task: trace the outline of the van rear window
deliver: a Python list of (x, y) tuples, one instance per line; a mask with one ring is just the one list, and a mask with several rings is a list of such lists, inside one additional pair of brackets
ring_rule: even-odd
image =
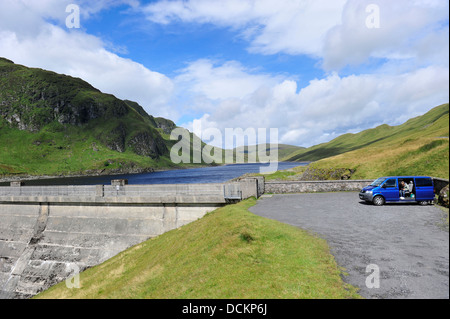
[(432, 179), (430, 178), (417, 178), (415, 179), (416, 183), (417, 188), (418, 187), (433, 186)]

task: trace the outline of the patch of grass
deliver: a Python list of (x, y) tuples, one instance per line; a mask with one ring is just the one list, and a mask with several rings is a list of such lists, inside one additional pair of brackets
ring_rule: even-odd
[(307, 168), (308, 167), (304, 165), (300, 166), (284, 170), (276, 171), (275, 173), (267, 174), (249, 174), (252, 176), (264, 176), (266, 181), (277, 180), (283, 181), (294, 180), (296, 179), (296, 177), (304, 173)]
[(417, 152), (418, 153), (426, 152), (431, 150), (437, 147), (446, 143), (448, 143), (448, 141), (441, 139), (437, 140), (435, 140), (420, 147)]
[(209, 298), (213, 299), (232, 298), (360, 298), (355, 288), (344, 283), (341, 277), (342, 273), (329, 251), (326, 241), (298, 228), (257, 216), (248, 212), (248, 208), (257, 202), (253, 198), (240, 203), (223, 207), (192, 223), (130, 248), (100, 265), (87, 270), (80, 275), (81, 289), (67, 289), (63, 282), (36, 296), (36, 298), (153, 298)]

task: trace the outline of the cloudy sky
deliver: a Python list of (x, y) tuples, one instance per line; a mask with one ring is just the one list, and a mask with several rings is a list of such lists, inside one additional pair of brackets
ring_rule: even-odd
[[(328, 141), (344, 133), (353, 133), (382, 124), (398, 125), (410, 118), (424, 113), (433, 107), (449, 101), (449, 0), (169, 0), (146, 1), (142, 0), (0, 0), (0, 55), (23, 65), (42, 68), (84, 79), (103, 92), (138, 102), (151, 114), (171, 119), (181, 126), (192, 129), (194, 120), (201, 120), (202, 128), (217, 128), (224, 132), (225, 128), (278, 128), (279, 142), (308, 147)], [(80, 13), (78, 26), (74, 7), (75, 3)]]

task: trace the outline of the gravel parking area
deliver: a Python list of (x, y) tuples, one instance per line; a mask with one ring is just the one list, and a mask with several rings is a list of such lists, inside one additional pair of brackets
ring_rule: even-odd
[(252, 213), (293, 225), (312, 232), (327, 241), (339, 266), (343, 267), (348, 275), (344, 276), (344, 280), (360, 289), (359, 293), (366, 298), (400, 299), (413, 298), (426, 299), (449, 298), (449, 229), (444, 223), (444, 212), (432, 205), (422, 206), (415, 204), (389, 204), (379, 207), (360, 201), (356, 192), (342, 192), (340, 193), (327, 193), (276, 195), (267, 195), (260, 199), (256, 205), (250, 209)]

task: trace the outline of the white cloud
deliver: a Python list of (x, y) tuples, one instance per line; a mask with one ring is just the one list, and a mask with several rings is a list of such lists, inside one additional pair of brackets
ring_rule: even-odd
[[(307, 0), (231, 0), (227, 1), (201, 0), (171, 1), (161, 0), (145, 6), (144, 11), (150, 21), (163, 24), (182, 23), (210, 24), (232, 29), (249, 42), (248, 50), (252, 53), (268, 54), (285, 53), (293, 55), (308, 55), (316, 58), (324, 69), (330, 72), (325, 78), (313, 80), (299, 91), (296, 82), (288, 78), (275, 76), (248, 69), (236, 62), (214, 63), (208, 60), (199, 60), (190, 64), (177, 79), (177, 87), (188, 100), (186, 104), (193, 110), (207, 112), (197, 117), (208, 127), (228, 128), (269, 127), (280, 128), (280, 142), (308, 146), (328, 141), (344, 133), (366, 129), (384, 123), (396, 125), (425, 112), (432, 107), (449, 101), (448, 55), (448, 0), (400, 0), (396, 1), (380, 0), (311, 1)], [(380, 59), (371, 74), (364, 71), (351, 75), (342, 76), (338, 72), (348, 65), (356, 69), (372, 59)], [(367, 7), (374, 4), (380, 9), (380, 28), (368, 28), (366, 23), (371, 12), (366, 11)]]
[[(338, 70), (347, 65), (360, 65), (370, 58), (397, 59), (420, 58), (423, 63), (433, 63), (448, 56), (448, 0), (425, 1), (397, 0), (340, 0), (336, 1), (324, 0), (202, 0), (173, 1), (162, 0), (145, 6), (143, 10), (151, 22), (166, 24), (182, 21), (187, 23), (212, 24), (222, 27), (229, 27), (239, 32), (242, 37), (248, 40), (250, 52), (266, 54), (287, 53), (293, 55), (303, 54), (322, 59), (323, 67), (328, 70)], [(366, 11), (367, 7), (375, 4), (380, 10), (380, 28), (369, 29), (365, 22), (372, 13)], [(442, 51), (436, 55), (436, 49), (431, 49), (430, 45)]]
[[(237, 88), (234, 96), (228, 94), (220, 99), (209, 100), (210, 107), (204, 115), (198, 117), (204, 128), (214, 127), (220, 129), (223, 135), (226, 128), (254, 128), (278, 128), (281, 143), (310, 146), (328, 141), (344, 133), (367, 129), (383, 123), (394, 125), (400, 124), (408, 119), (424, 113), (434, 106), (447, 102), (449, 98), (448, 87), (448, 67), (428, 67), (398, 75), (392, 74), (367, 74), (342, 77), (335, 72), (323, 79), (312, 80), (307, 86), (298, 92), (297, 82), (287, 79), (280, 79), (275, 83), (273, 78), (268, 77), (251, 93), (242, 94)], [(206, 86), (201, 93), (194, 84), (192, 90), (185, 95), (208, 94)], [(207, 82), (208, 76), (204, 78), (196, 78), (197, 83)], [(242, 78), (252, 83), (252, 73)], [(188, 128), (192, 128), (192, 122), (183, 124)], [(214, 80), (221, 81), (220, 76), (216, 75)], [(211, 72), (215, 73), (215, 68), (211, 68)], [(217, 70), (223, 66), (217, 65)], [(244, 88), (250, 87), (242, 84)], [(195, 98), (191, 103), (195, 104)]]
[(181, 73), (175, 80), (179, 86), (184, 86), (188, 85), (191, 91), (212, 100), (232, 98), (242, 98), (264, 85), (277, 83), (276, 77), (272, 77), (268, 75), (260, 74), (253, 74), (238, 62), (234, 61), (228, 61), (219, 66), (218, 63), (208, 59), (202, 59), (191, 63), (184, 69), (180, 71)]
[[(448, 1), (421, 1), (399, 0), (394, 1), (384, 0), (375, 1), (378, 8), (380, 24), (378, 28), (367, 28), (366, 21), (373, 12), (366, 12), (366, 8), (374, 2), (370, 0), (348, 0), (343, 12), (342, 23), (329, 30), (325, 38), (323, 56), (325, 69), (335, 70), (348, 65), (358, 65), (365, 62), (371, 57), (395, 60), (408, 59), (406, 60), (416, 59), (416, 66), (419, 58), (422, 63), (442, 63), (444, 55), (448, 57)], [(437, 50), (441, 54), (436, 54)]]
[(304, 54), (319, 55), (321, 51), (323, 38), (328, 30), (340, 22), (341, 14), (345, 0), (238, 0), (208, 0), (170, 1), (164, 0), (144, 6), (144, 10), (149, 20), (157, 23), (166, 24), (177, 21), (200, 23), (209, 23), (224, 27), (229, 27), (240, 31), (242, 35), (251, 42), (250, 50), (257, 53), (270, 54), (281, 52), (285, 52), (293, 54)]
[[(32, 67), (38, 67), (81, 78), (105, 93), (113, 94), (120, 99), (130, 99), (142, 104), (150, 114), (175, 118), (179, 115), (169, 108), (167, 104), (172, 94), (173, 88), (172, 80), (162, 74), (152, 71), (140, 64), (128, 59), (123, 58), (105, 49), (106, 45), (102, 40), (94, 36), (86, 34), (82, 29), (68, 29), (46, 22), (44, 18), (61, 19), (67, 15), (64, 4), (69, 1), (49, 0), (39, 2), (28, 0), (19, 1), (1, 0), (0, 7), (0, 55), (20, 64)], [(101, 5), (110, 5), (125, 1), (105, 1), (95, 3), (95, 7), (88, 7), (88, 2), (82, 2), (88, 12), (94, 12), (101, 9)]]

